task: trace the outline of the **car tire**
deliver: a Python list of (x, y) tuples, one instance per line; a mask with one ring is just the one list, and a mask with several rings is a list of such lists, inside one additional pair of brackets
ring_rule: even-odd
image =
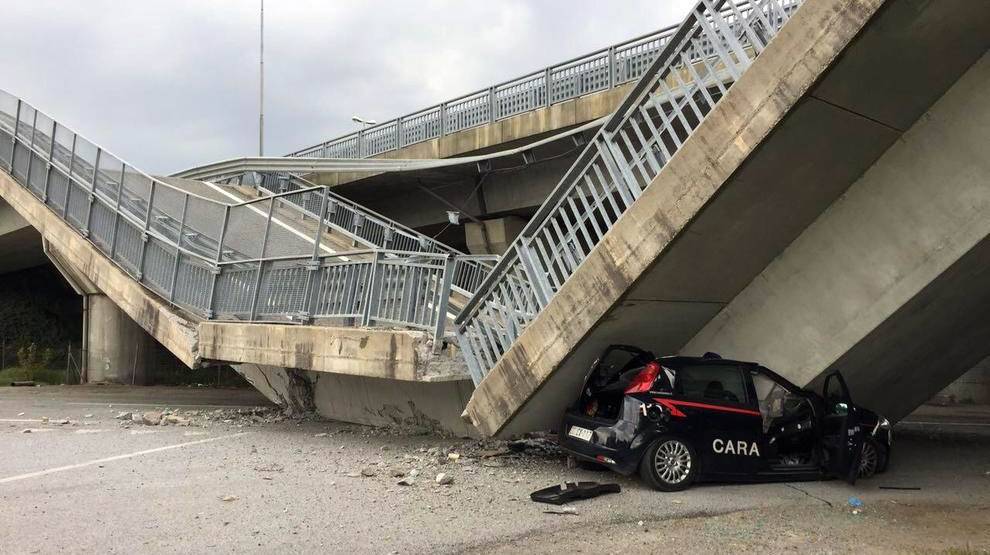
[(882, 446), (872, 438), (869, 437), (864, 439), (863, 448), (860, 459), (857, 477), (861, 479), (869, 479), (881, 470), (885, 464), (884, 458), (885, 454)]
[(685, 490), (694, 482), (699, 470), (699, 461), (696, 451), (690, 443), (676, 436), (662, 436), (653, 442), (645, 452), (640, 464), (640, 473), (644, 481), (656, 490), (671, 492)]

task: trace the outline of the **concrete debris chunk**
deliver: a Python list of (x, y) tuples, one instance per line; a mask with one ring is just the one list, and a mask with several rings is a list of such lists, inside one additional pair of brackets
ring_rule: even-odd
[(163, 413), (159, 411), (148, 411), (142, 414), (142, 422), (146, 425), (160, 425), (163, 415)]
[(183, 426), (189, 426), (191, 422), (189, 419), (178, 416), (174, 414), (169, 414), (164, 417), (161, 422), (163, 424), (169, 424)]
[(458, 453), (454, 452), (448, 454), (448, 460), (453, 461), (455, 462), (459, 460), (460, 456)]
[(130, 412), (119, 412), (114, 418), (118, 420), (131, 420), (132, 418), (132, 413)]
[(32, 430), (30, 429), (24, 429), (20, 432), (23, 433), (32, 433)]
[[(568, 506), (562, 506), (558, 508), (549, 508), (542, 511), (547, 514), (570, 515), (578, 515), (578, 511), (574, 507)], [(638, 523), (642, 526), (642, 520)]]
[(361, 469), (360, 474), (365, 477), (371, 477), (375, 476), (377, 472), (376, 471), (373, 467), (365, 467)]
[(417, 469), (412, 469), (408, 474), (408, 476), (413, 478), (417, 477), (420, 473), (421, 472)]
[(132, 413), (130, 418), (132, 422), (141, 423), (143, 422), (142, 414), (138, 413)]
[(220, 498), (220, 500), (224, 502), (231, 502), (235, 501), (239, 499), (238, 496), (231, 495), (227, 495)]
[(314, 437), (318, 438), (325, 437), (328, 435), (326, 432), (322, 432), (314, 434)]
[(436, 483), (440, 485), (451, 485), (454, 481), (453, 476), (449, 475), (445, 473), (438, 473), (435, 479)]
[(401, 478), (405, 476), (407, 474), (401, 469), (393, 469), (389, 472), (392, 477)]
[(403, 486), (413, 486), (417, 480), (413, 477), (406, 477), (401, 479), (397, 482), (398, 485)]

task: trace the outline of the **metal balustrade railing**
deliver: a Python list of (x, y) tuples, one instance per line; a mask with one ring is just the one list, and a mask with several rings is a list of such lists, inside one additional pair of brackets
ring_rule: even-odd
[[(385, 122), (287, 154), (292, 157), (339, 158), (366, 158), (496, 121), (589, 94), (618, 87), (640, 78), (676, 33), (678, 26), (670, 26), (649, 34), (622, 42), (590, 53)], [(743, 2), (737, 9), (746, 9), (747, 2)]]
[(472, 266), (478, 258), (442, 252), (431, 253), (388, 249), (328, 252), (323, 243), (328, 218), (317, 218), (309, 236), (278, 218), (281, 210), (303, 207), (327, 216), (331, 195), (326, 187), (299, 188), (238, 203), (227, 203), (201, 196), (143, 173), (13, 95), (0, 90), (0, 168), (131, 277), (168, 302), (201, 318), (255, 321), (338, 323), (369, 326), (397, 326), (431, 331), (438, 346), (445, 334), (454, 279), (474, 288), (482, 277)]
[[(469, 297), (498, 260), (498, 255), (468, 255), (328, 190), (327, 206), (324, 215), (324, 222), (328, 229), (348, 237), (355, 247), (376, 248), (412, 252), (447, 254), (455, 259), (455, 273), (453, 287)], [(315, 189), (316, 185), (300, 177), (287, 172), (258, 172), (252, 171), (225, 176), (211, 181), (218, 183), (254, 187), (265, 194), (276, 194)], [(312, 220), (318, 219), (320, 196), (314, 192), (292, 197), (293, 207)]]
[(595, 246), (642, 193), (682, 145), (801, 4), (803, 0), (755, 0), (739, 5), (723, 0), (700, 0), (680, 26), (665, 35), (661, 52), (645, 71), (624, 101), (596, 135), (482, 284), (455, 322), (459, 344), (465, 355), (473, 380), (478, 384), (530, 323), (564, 285)]

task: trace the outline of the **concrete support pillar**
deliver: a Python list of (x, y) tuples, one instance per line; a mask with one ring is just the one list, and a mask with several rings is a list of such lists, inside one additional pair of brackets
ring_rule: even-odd
[(490, 219), (481, 223), (473, 222), (464, 223), (468, 251), (472, 254), (503, 254), (526, 225), (526, 220), (517, 216), (506, 216), (506, 217)]
[(86, 355), (87, 367), (87, 382), (92, 383), (102, 382), (144, 385), (148, 378), (148, 366), (153, 360), (156, 349), (155, 340), (107, 297), (102, 294), (87, 294), (88, 309), (84, 314), (87, 351)]

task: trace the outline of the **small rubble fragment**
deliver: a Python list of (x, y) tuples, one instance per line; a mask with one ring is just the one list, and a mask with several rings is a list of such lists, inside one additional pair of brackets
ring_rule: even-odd
[[(562, 506), (558, 508), (546, 508), (543, 512), (547, 514), (570, 515), (577, 515), (579, 514), (576, 508), (569, 506)], [(638, 525), (642, 525), (642, 521), (640, 521)]]
[(130, 412), (119, 412), (114, 418), (117, 420), (131, 420), (132, 418), (132, 413)]
[(413, 477), (407, 477), (400, 479), (397, 483), (398, 485), (403, 486), (411, 486), (415, 485), (416, 479)]
[(224, 502), (231, 502), (235, 501), (239, 499), (238, 496), (232, 495), (227, 495), (220, 498), (220, 500)]
[(146, 425), (159, 425), (163, 417), (163, 413), (159, 411), (147, 411), (142, 414), (142, 423)]
[(361, 469), (360, 474), (365, 477), (373, 477), (376, 475), (377, 471), (372, 467), (368, 466)]
[(453, 476), (449, 475), (445, 473), (438, 473), (435, 478), (435, 482), (440, 485), (451, 485), (454, 481)]

